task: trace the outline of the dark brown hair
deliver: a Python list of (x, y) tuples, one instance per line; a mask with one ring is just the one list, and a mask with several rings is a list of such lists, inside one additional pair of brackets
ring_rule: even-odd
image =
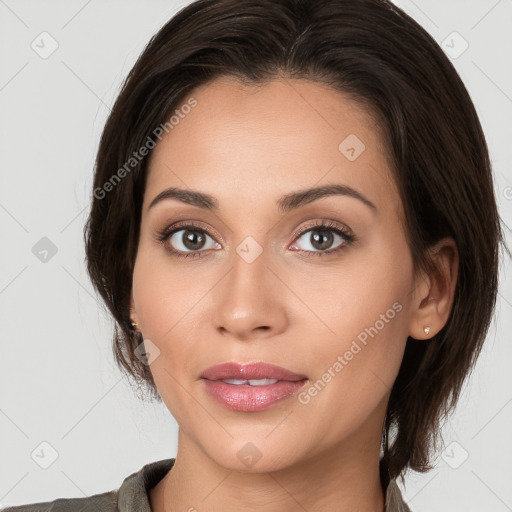
[(380, 122), (405, 212), (406, 231), (415, 269), (432, 270), (426, 248), (448, 235), (455, 240), (459, 254), (459, 271), (452, 312), (446, 325), (432, 340), (420, 342), (408, 338), (402, 366), (391, 393), (383, 434), (384, 457), (393, 478), (409, 467), (420, 472), (430, 469), (429, 458), (440, 430), (440, 422), (455, 405), (465, 379), (473, 367), (487, 333), (495, 306), (498, 283), (499, 249), (503, 236), (495, 199), (488, 151), (481, 125), (467, 91), (454, 68), (439, 46), (419, 24), (387, 0), (199, 0), (182, 9), (153, 36), (127, 77), (104, 128), (97, 155), (91, 213), (84, 231), (88, 273), (115, 320), (113, 347), (116, 361), (138, 384), (147, 385), (154, 398), (160, 400), (148, 366), (133, 352), (143, 339), (132, 329), (129, 308), (133, 269), (137, 248), (148, 158), (139, 158), (139, 148), (150, 147), (159, 127), (168, 123), (169, 116), (195, 88), (221, 76), (230, 76), (255, 85), (280, 77), (308, 79), (331, 86), (368, 106)]

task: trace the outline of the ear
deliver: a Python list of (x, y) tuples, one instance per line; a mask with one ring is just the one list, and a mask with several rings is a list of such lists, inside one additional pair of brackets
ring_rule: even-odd
[[(439, 332), (445, 325), (450, 315), (453, 303), (458, 272), (459, 258), (457, 247), (452, 238), (444, 238), (428, 250), (435, 268), (429, 275), (422, 274), (416, 279), (413, 295), (411, 316), (408, 335), (415, 339), (429, 339)], [(429, 328), (429, 333), (425, 332), (425, 328)]]

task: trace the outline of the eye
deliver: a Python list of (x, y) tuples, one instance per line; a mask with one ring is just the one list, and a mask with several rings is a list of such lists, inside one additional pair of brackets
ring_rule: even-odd
[(210, 249), (218, 250), (222, 246), (217, 242), (208, 234), (206, 230), (191, 223), (177, 227), (175, 225), (168, 228), (157, 234), (158, 241), (165, 245), (166, 250), (176, 257), (191, 257), (200, 256), (200, 253)]
[[(327, 256), (342, 250), (355, 241), (357, 237), (337, 223), (332, 221), (318, 221), (295, 234), (294, 242), (290, 248), (301, 253), (305, 253), (309, 256)], [(218, 250), (222, 247), (205, 228), (188, 221), (187, 224), (173, 225), (156, 234), (156, 238), (172, 256), (179, 258), (200, 257), (209, 250)]]
[(298, 245), (296, 241), (291, 247), (291, 249), (309, 253), (320, 256), (331, 254), (343, 249), (355, 240), (355, 236), (333, 221), (317, 221), (313, 226), (299, 232), (298, 241), (302, 240)]

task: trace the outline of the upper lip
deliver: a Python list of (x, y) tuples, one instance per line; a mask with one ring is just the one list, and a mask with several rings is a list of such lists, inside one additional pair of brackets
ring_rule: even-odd
[(284, 368), (268, 363), (249, 363), (245, 364), (233, 362), (224, 363), (212, 366), (203, 371), (200, 377), (205, 379), (212, 380), (234, 379), (247, 380), (272, 379), (286, 381), (298, 381), (308, 378), (304, 375), (298, 374)]

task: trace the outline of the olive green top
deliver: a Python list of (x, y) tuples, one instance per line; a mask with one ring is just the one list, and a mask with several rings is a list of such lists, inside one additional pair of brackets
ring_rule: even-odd
[[(0, 512), (151, 512), (149, 497), (149, 490), (155, 486), (168, 473), (175, 461), (175, 457), (150, 463), (145, 465), (138, 471), (125, 478), (119, 489), (82, 498), (62, 498), (51, 501), (4, 508)], [(386, 503), (385, 512), (412, 512), (404, 502), (400, 491), (394, 479), (389, 481), (381, 464), (381, 478), (386, 489)]]

